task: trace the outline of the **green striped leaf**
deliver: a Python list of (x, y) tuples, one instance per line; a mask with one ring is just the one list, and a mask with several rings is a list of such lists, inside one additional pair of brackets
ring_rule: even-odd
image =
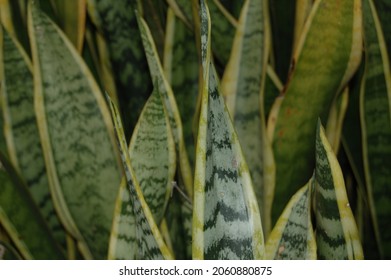
[(178, 167), (185, 189), (190, 197), (193, 193), (192, 182), (192, 170), (191, 170), (185, 144), (183, 134), (183, 126), (178, 107), (171, 87), (166, 78), (151, 34), (145, 21), (138, 15), (138, 21), (143, 44), (147, 58), (150, 72), (153, 82), (155, 88), (157, 88), (162, 97), (169, 119), (170, 124), (175, 142), (178, 161)]
[(311, 220), (311, 192), (312, 180), (311, 180), (303, 187), (291, 198), (277, 222), (266, 243), (266, 259), (298, 260), (301, 259), (316, 259), (316, 242)]
[(84, 36), (86, 20), (86, 15), (87, 13), (86, 8), (86, 4), (87, 0), (50, 0), (54, 11), (59, 22), (59, 25), (78, 51), (81, 53), (83, 48)]
[[(264, 98), (264, 87), (266, 74), (267, 60), (267, 46), (265, 38), (266, 22), (265, 18), (266, 8), (266, 2), (262, 0), (246, 0), (243, 6), (237, 28), (231, 55), (222, 80), (221, 88), (241, 144), (243, 148), (243, 153), (249, 168), (263, 222), (270, 221), (270, 217), (266, 217), (265, 213), (270, 214), (270, 209), (264, 209), (265, 175), (266, 164), (264, 156), (265, 152), (265, 147), (271, 148), (266, 138), (263, 102)], [(273, 189), (275, 186), (266, 186)]]
[(223, 99), (219, 92), (217, 76), (211, 61), (211, 52), (210, 37), (211, 27), (209, 11), (205, 2), (201, 1), (201, 47), (203, 74), (202, 101), (198, 134), (194, 188), (193, 223), (193, 245), (192, 249), (193, 259), (262, 259), (264, 252), (264, 243), (260, 215), (248, 168), (243, 156), (240, 145), (231, 120)]
[(389, 167), (391, 158), (391, 73), (390, 64), (382, 29), (373, 1), (366, 0), (363, 4), (364, 10), (364, 25), (366, 57), (365, 74), (361, 89), (360, 100), (360, 108), (362, 135), (363, 151), (363, 159), (366, 183), (370, 208), (377, 240), (379, 245), (381, 256), (387, 259), (391, 257), (391, 233), (384, 229), (388, 227), (391, 217), (391, 207), (390, 203), (391, 197), (391, 171)]
[(314, 165), (315, 131), (317, 117), (327, 117), (332, 102), (337, 93), (342, 89), (358, 67), (361, 59), (362, 49), (362, 24), (361, 1), (320, 0), (315, 3), (307, 21), (292, 62), (293, 67), (287, 84), (283, 92), (285, 96), (280, 108), (274, 132), (273, 147), (276, 163), (276, 189), (273, 207), (273, 220), (277, 219), (289, 199), (297, 191), (297, 186), (304, 185), (312, 175)]
[[(131, 159), (132, 168), (138, 181), (145, 200), (157, 225), (162, 221), (171, 191), (176, 169), (176, 159), (174, 142), (167, 117), (165, 111), (159, 92), (155, 89), (146, 104), (134, 131), (129, 147), (129, 155)], [(109, 259), (134, 259), (136, 252), (133, 247), (136, 245), (136, 234), (135, 219), (132, 207), (132, 203), (128, 189), (125, 188), (126, 183), (122, 182), (120, 189), (120, 194), (117, 199), (117, 203), (110, 243)]]
[(316, 136), (316, 160), (314, 190), (316, 226), (316, 232), (317, 254), (319, 259), (363, 259), (363, 253), (355, 220), (351, 210), (347, 195), (343, 176), (342, 172), (332, 148), (327, 140), (324, 130), (319, 121), (318, 123)]
[(116, 196), (120, 182), (121, 169), (118, 160), (110, 116), (102, 95), (90, 72), (73, 46), (57, 26), (34, 5), (29, 4), (29, 32), (32, 48), (34, 68), (35, 106), (48, 176), (55, 207), (65, 228), (77, 239), (81, 251), (84, 257), (100, 259), (106, 258)]
[[(87, 0), (87, 6), (89, 15), (106, 43), (107, 53), (102, 57), (102, 61), (106, 60), (110, 62), (112, 69), (109, 69), (109, 80), (114, 78), (116, 93), (108, 92), (112, 96), (117, 94), (121, 113), (124, 121), (126, 137), (130, 139), (131, 134), (146, 101), (152, 91), (152, 83), (148, 71), (148, 65), (146, 59), (145, 54), (142, 50), (142, 45), (137, 23), (135, 12), (137, 1), (131, 0), (116, 0), (115, 2), (110, 0)], [(103, 85), (107, 87), (113, 88), (111, 85)]]
[(167, 15), (166, 34), (166, 39), (164, 57), (164, 72), (168, 82), (172, 87), (178, 107), (183, 125), (183, 135), (192, 169), (194, 171), (195, 149), (195, 138), (193, 132), (193, 125), (195, 122), (195, 115), (197, 103), (199, 75), (198, 55), (194, 35), (179, 18), (175, 16), (173, 11), (170, 8)]
[(64, 246), (65, 244), (65, 233), (57, 215), (55, 212), (49, 189), (48, 177), (46, 172), (45, 165), (34, 108), (32, 65), (27, 55), (19, 44), (10, 37), (7, 32), (3, 32), (3, 37), (0, 33), (0, 78), (2, 81), (0, 96), (2, 100), (5, 124), (5, 134), (7, 142), (7, 149), (10, 160), (27, 185), (36, 204), (38, 205), (43, 216), (47, 222), (57, 241)]
[(133, 207), (133, 212), (135, 216), (137, 245), (138, 246), (136, 259), (172, 259), (172, 255), (164, 242), (163, 238), (154, 220), (151, 212), (145, 200), (135, 174), (133, 170), (129, 154), (127, 150), (122, 124), (118, 110), (112, 100), (107, 96), (109, 102), (113, 120), (115, 126), (116, 134), (120, 150), (126, 177), (127, 185), (130, 191), (131, 207)]
[(0, 153), (1, 151), (4, 155), (8, 155), (7, 151), (5, 135), (4, 134), (4, 122), (2, 108), (2, 101), (0, 97)]
[(19, 177), (8, 160), (0, 152), (0, 223), (7, 232), (13, 243), (21, 254), (24, 259), (64, 259), (65, 255), (51, 233), (44, 219), (41, 215), (38, 208), (34, 202), (26, 186)]

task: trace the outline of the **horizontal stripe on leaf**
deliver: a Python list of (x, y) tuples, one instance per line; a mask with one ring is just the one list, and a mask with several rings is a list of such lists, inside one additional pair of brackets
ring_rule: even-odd
[(28, 187), (34, 200), (38, 206), (58, 242), (65, 247), (65, 232), (54, 209), (53, 202), (51, 198), (49, 187), (48, 177), (46, 172), (44, 158), (34, 108), (34, 101), (33, 90), (34, 88), (31, 62), (21, 46), (4, 31), (0, 49), (1, 77), (2, 83), (0, 96), (2, 100), (8, 153), (13, 166), (16, 168)]
[(260, 215), (249, 172), (242, 153), (239, 142), (223, 98), (219, 92), (217, 75), (211, 62), (210, 28), (210, 18), (208, 9), (205, 2), (201, 0), (201, 48), (203, 72), (203, 81), (201, 113), (199, 123), (196, 159), (196, 166), (194, 186), (193, 225), (193, 259), (259, 259), (263, 257), (264, 249), (262, 228)]
[(130, 195), (131, 206), (135, 217), (137, 245), (136, 259), (156, 259), (172, 259), (172, 255), (167, 247), (155, 222), (150, 209), (145, 200), (143, 194), (132, 166), (127, 147), (121, 119), (118, 110), (112, 100), (107, 96), (111, 111), (116, 133), (118, 143), (125, 172), (127, 185)]
[(371, 215), (373, 220), (374, 228), (381, 256), (387, 259), (391, 257), (391, 232), (383, 229), (388, 228), (391, 217), (391, 171), (390, 167), (391, 157), (391, 75), (390, 60), (385, 39), (384, 31), (375, 8), (374, 2), (370, 0), (365, 0), (363, 4), (364, 10), (364, 28), (365, 58), (366, 58), (364, 79), (361, 86), (360, 103), (361, 126), (362, 130), (363, 156), (364, 170)]
[(319, 259), (363, 259), (363, 253), (355, 220), (351, 210), (346, 191), (344, 180), (341, 169), (330, 145), (327, 140), (324, 130), (319, 121), (317, 126), (316, 149), (316, 161), (314, 185), (315, 212), (316, 222), (316, 232), (317, 254)]
[(59, 29), (35, 4), (30, 2), (29, 9), (29, 32), (33, 55), (35, 94), (35, 107), (51, 191), (54, 200), (54, 204), (62, 222), (68, 231), (77, 239), (79, 247), (84, 257), (100, 259), (106, 258), (115, 200), (120, 181), (121, 169), (119, 165), (114, 135), (109, 113), (101, 92), (92, 75), (74, 47)]
[(311, 191), (312, 179), (307, 184), (296, 193), (291, 199), (278, 220), (266, 243), (266, 259), (281, 259), (285, 260), (310, 259), (316, 259), (316, 246), (315, 237), (311, 221)]

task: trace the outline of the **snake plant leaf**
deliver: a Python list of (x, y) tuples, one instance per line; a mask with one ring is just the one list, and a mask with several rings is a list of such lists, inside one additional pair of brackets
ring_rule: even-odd
[(84, 257), (100, 259), (106, 258), (116, 196), (120, 185), (121, 171), (118, 158), (110, 115), (102, 94), (87, 67), (71, 43), (56, 25), (32, 3), (29, 6), (29, 32), (32, 48), (34, 71), (35, 107), (51, 192), (56, 210), (67, 231), (77, 239), (80, 249)]
[(364, 7), (364, 38), (366, 53), (366, 59), (365, 74), (361, 89), (360, 102), (360, 108), (362, 135), (364, 168), (365, 174), (365, 180), (367, 188), (369, 203), (377, 240), (378, 240), (381, 256), (387, 258), (391, 258), (391, 233), (384, 229), (388, 227), (391, 216), (391, 206), (389, 202), (391, 198), (391, 172), (389, 163), (391, 159), (391, 74), (390, 63), (380, 22), (373, 1), (366, 0), (363, 5)]
[(273, 149), (277, 168), (275, 198), (273, 204), (273, 220), (277, 219), (289, 199), (296, 191), (297, 186), (304, 185), (312, 175), (314, 164), (313, 154), (315, 142), (315, 133), (316, 121), (319, 116), (326, 117), (332, 102), (337, 93), (344, 87), (359, 65), (362, 53), (362, 18), (361, 1), (320, 0), (315, 2), (305, 26), (293, 59), (294, 68), (289, 76), (289, 80), (283, 92), (285, 96), (280, 108), (275, 127), (273, 141)]
[(136, 5), (136, 1), (132, 0), (87, 0), (87, 7), (89, 15), (103, 37), (107, 45), (108, 57), (102, 57), (110, 62), (112, 68), (109, 80), (113, 78), (115, 82), (116, 94), (108, 92), (118, 97), (120, 109), (125, 128), (126, 138), (130, 139), (133, 129), (144, 106), (152, 90), (152, 82), (148, 72), (148, 66), (145, 54), (143, 50), (135, 13)]
[[(162, 100), (158, 91), (155, 89), (146, 104), (136, 125), (129, 147), (129, 155), (132, 160), (131, 163), (145, 200), (157, 225), (160, 225), (165, 213), (171, 191), (176, 169), (176, 161), (175, 146), (172, 134)], [(122, 181), (120, 188), (120, 192), (117, 198), (117, 202), (109, 248), (109, 259), (136, 259), (137, 246), (135, 217), (132, 206), (132, 202), (129, 191), (126, 187), (126, 181)]]
[(211, 52), (210, 37), (211, 27), (209, 10), (205, 2), (201, 0), (201, 47), (203, 75), (202, 102), (198, 133), (194, 187), (193, 226), (193, 245), (192, 249), (193, 259), (262, 259), (264, 252), (264, 242), (260, 215), (248, 168), (243, 156), (239, 142), (223, 98), (220, 93), (216, 73), (211, 61)]
[(127, 185), (130, 191), (130, 196), (136, 223), (137, 251), (137, 259), (172, 259), (172, 256), (163, 239), (150, 210), (146, 202), (132, 166), (125, 139), (123, 128), (118, 109), (108, 95), (107, 97), (111, 111), (115, 127), (117, 139), (119, 145), (126, 177)]
[(145, 199), (157, 224), (161, 223), (170, 196), (176, 170), (176, 160), (175, 145), (167, 114), (161, 97), (157, 87), (148, 100), (141, 114), (138, 122), (133, 133), (129, 147), (129, 151), (132, 167), (140, 186)]
[(13, 165), (25, 181), (34, 200), (39, 207), (43, 215), (54, 235), (56, 239), (60, 244), (65, 245), (65, 232), (54, 209), (53, 202), (50, 195), (49, 186), (37, 123), (35, 115), (33, 90), (34, 88), (31, 62), (21, 45), (15, 41), (5, 32), (0, 32), (0, 78), (2, 82), (0, 96), (2, 100), (4, 117), (5, 134), (7, 142), (8, 154)]
[(249, 168), (259, 208), (261, 212), (263, 222), (271, 219), (263, 214), (269, 210), (264, 209), (264, 194), (265, 190), (264, 176), (265, 171), (264, 146), (266, 145), (265, 130), (265, 124), (263, 102), (268, 52), (265, 38), (266, 10), (266, 1), (260, 0), (246, 0), (243, 6), (237, 27), (231, 55), (222, 79), (221, 88), (231, 117), (242, 147), (243, 153)]
[(10, 244), (1, 240), (0, 241), (0, 260), (21, 260), (22, 258), (14, 247)]
[(132, 260), (137, 258), (137, 233), (135, 216), (133, 211), (132, 200), (130, 196), (130, 192), (127, 187), (127, 183), (124, 178), (121, 182), (114, 211), (113, 226), (111, 232), (109, 244), (108, 255), (108, 260)]
[(219, 5), (223, 5), (225, 8), (233, 17), (238, 18), (239, 18), (241, 10), (243, 6), (245, 0), (213, 0), (216, 2), (221, 4)]
[(184, 140), (182, 120), (181, 121), (179, 110), (172, 89), (165, 76), (151, 33), (145, 21), (138, 14), (138, 21), (144, 49), (146, 54), (151, 76), (153, 81), (154, 87), (157, 88), (162, 96), (163, 100), (169, 119), (176, 146), (176, 151), (178, 159), (178, 165), (181, 177), (188, 195), (191, 197), (193, 192), (192, 187), (192, 174)]
[(291, 198), (277, 222), (266, 243), (266, 259), (279, 259), (288, 260), (311, 259), (316, 259), (316, 242), (311, 220), (311, 192), (312, 180), (311, 180), (303, 187)]
[(196, 111), (197, 99), (199, 87), (198, 85), (199, 79), (199, 74), (198, 55), (194, 35), (178, 17), (177, 18), (171, 8), (167, 12), (166, 39), (164, 55), (164, 72), (168, 82), (172, 87), (180, 114), (183, 126), (183, 135), (187, 150), (191, 167), (194, 171), (195, 149), (195, 141), (193, 131), (194, 115)]
[(271, 112), (272, 107), (276, 99), (279, 95), (282, 90), (283, 90), (283, 86), (280, 80), (274, 70), (270, 65), (268, 65), (267, 70), (267, 74), (265, 82), (264, 97), (263, 103), (264, 105), (264, 111), (265, 119), (268, 120)]
[(9, 161), (5, 157), (1, 152), (0, 155), (0, 223), (5, 229), (14, 244), (24, 259), (64, 259), (65, 256), (60, 246), (56, 241), (47, 225), (38, 208), (31, 197), (27, 187), (19, 177)]
[(51, 4), (59, 22), (59, 25), (79, 52), (82, 53), (84, 38), (86, 23), (86, 16), (87, 12), (86, 7), (86, 0), (51, 0)]
[(4, 122), (2, 110), (2, 102), (0, 97), (0, 152), (1, 152), (8, 157), (6, 142), (6, 139), (4, 133)]
[(327, 140), (324, 130), (319, 121), (317, 126), (316, 139), (316, 161), (314, 185), (315, 212), (316, 222), (316, 233), (317, 255), (319, 259), (363, 259), (363, 253), (355, 220), (347, 197), (343, 174), (331, 146)]

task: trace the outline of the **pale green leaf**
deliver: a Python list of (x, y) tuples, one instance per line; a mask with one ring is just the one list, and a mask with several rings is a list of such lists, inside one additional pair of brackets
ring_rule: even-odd
[(194, 188), (193, 223), (193, 259), (262, 259), (264, 252), (264, 242), (260, 215), (248, 168), (243, 156), (239, 142), (225, 105), (224, 100), (219, 91), (217, 76), (211, 61), (211, 52), (210, 37), (211, 27), (209, 11), (205, 2), (201, 0), (201, 49), (203, 73), (202, 102), (198, 134)]
[(32, 48), (34, 71), (35, 99), (35, 108), (50, 186), (55, 208), (68, 232), (72, 234), (78, 241), (80, 250), (85, 258), (92, 258), (101, 259), (106, 258), (116, 196), (120, 182), (121, 172), (110, 115), (101, 93), (89, 70), (71, 43), (55, 24), (34, 5), (30, 1), (29, 10), (29, 32)]

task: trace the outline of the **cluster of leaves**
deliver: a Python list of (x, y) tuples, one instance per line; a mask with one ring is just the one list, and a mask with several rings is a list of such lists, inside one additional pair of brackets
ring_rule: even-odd
[(391, 257), (391, 232), (388, 224), (391, 219), (391, 73), (390, 67), (391, 41), (390, 22), (391, 2), (387, 0), (282, 0), (278, 1), (256, 0), (115, 0), (5, 0), (0, 2), (0, 87), (0, 258), (45, 259), (353, 259)]

